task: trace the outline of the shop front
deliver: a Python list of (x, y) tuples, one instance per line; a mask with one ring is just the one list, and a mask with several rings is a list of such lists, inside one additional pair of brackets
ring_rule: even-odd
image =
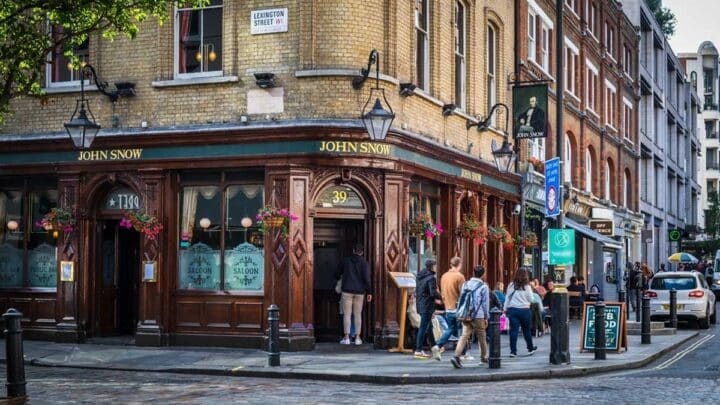
[[(120, 134), (99, 137), (91, 150), (72, 150), (64, 137), (13, 143), (13, 153), (0, 153), (0, 302), (4, 308), (14, 307), (24, 313), (24, 328), (29, 338), (74, 342), (107, 336), (131, 336), (137, 345), (190, 345), (262, 347), (267, 326), (267, 307), (273, 303), (280, 307), (283, 350), (309, 350), (317, 341), (335, 341), (341, 332), (335, 269), (356, 242), (363, 244), (371, 267), (374, 299), (364, 312), (363, 338), (381, 348), (397, 343), (400, 295), (386, 274), (392, 271), (417, 271), (428, 258), (435, 258), (443, 272), (454, 254), (463, 257), (467, 275), (476, 263), (488, 267), (488, 283), (508, 280), (518, 262), (517, 250), (500, 240), (479, 244), (456, 231), (462, 220), (470, 215), (486, 227), (503, 227), (516, 236), (519, 222), (512, 212), (519, 199), (519, 176), (499, 173), (492, 165), (422, 140), (391, 136), (384, 142), (369, 142), (361, 128), (279, 128), (274, 130), (230, 127)], [(289, 220), (287, 228), (261, 229), (254, 216), (265, 206), (286, 210), (298, 220)], [(412, 233), (413, 221), (422, 213), (444, 228), (445, 232), (432, 237)], [(69, 213), (73, 219), (70, 227), (44, 227), (41, 222), (50, 212)]]

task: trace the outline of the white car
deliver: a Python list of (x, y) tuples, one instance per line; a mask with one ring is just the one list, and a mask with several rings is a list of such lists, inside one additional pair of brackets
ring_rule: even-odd
[(707, 329), (711, 323), (715, 324), (717, 319), (715, 303), (716, 299), (715, 294), (710, 289), (703, 275), (694, 271), (685, 271), (681, 272), (664, 272), (656, 274), (651, 280), (649, 289), (645, 292), (645, 296), (651, 298), (651, 320), (669, 320), (669, 312), (670, 290), (675, 289), (677, 293), (677, 319), (684, 321), (697, 321), (700, 328)]

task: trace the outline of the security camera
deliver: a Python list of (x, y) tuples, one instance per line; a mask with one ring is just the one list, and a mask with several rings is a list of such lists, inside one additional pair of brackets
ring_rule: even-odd
[(520, 204), (516, 204), (514, 207), (513, 212), (514, 215), (519, 215), (521, 211), (521, 206)]

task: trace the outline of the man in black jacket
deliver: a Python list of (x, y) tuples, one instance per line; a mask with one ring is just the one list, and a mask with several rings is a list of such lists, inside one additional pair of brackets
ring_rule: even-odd
[(361, 333), (362, 319), (362, 314), (364, 295), (367, 294), (367, 302), (371, 302), (372, 298), (372, 293), (369, 264), (364, 257), (364, 247), (360, 244), (354, 245), (353, 255), (342, 260), (336, 273), (336, 278), (341, 279), (341, 300), (343, 311), (344, 336), (340, 343), (346, 345), (351, 344), (349, 333), (352, 319), (354, 322), (354, 328), (356, 335), (354, 343), (357, 345), (362, 345)]
[(432, 331), (432, 317), (434, 313), (436, 303), (440, 301), (440, 296), (437, 286), (437, 281), (435, 276), (437, 263), (433, 258), (425, 261), (425, 268), (417, 275), (416, 290), (416, 308), (421, 318), (419, 328), (417, 333), (414, 357), (417, 359), (427, 359), (431, 356), (423, 351), (423, 346), (426, 335), (429, 337), (431, 347), (435, 345), (435, 340)]

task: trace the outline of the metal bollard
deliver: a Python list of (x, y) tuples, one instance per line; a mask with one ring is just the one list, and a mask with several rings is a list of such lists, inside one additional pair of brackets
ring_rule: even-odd
[(6, 313), (2, 315), (5, 321), (6, 328), (4, 332), (6, 341), (7, 383), (6, 386), (7, 390), (7, 394), (10, 398), (26, 396), (26, 386), (24, 366), (24, 362), (23, 345), (21, 323), (22, 314), (16, 310), (11, 308)]
[(594, 359), (597, 360), (606, 360), (606, 347), (605, 324), (605, 306), (604, 302), (600, 301), (594, 305), (595, 315), (595, 328), (594, 326), (595, 336)]
[[(620, 290), (618, 293), (618, 301), (622, 302), (620, 303), (625, 303), (626, 311), (627, 309), (627, 292), (624, 290)], [(629, 311), (628, 314), (629, 316)]]
[(642, 289), (637, 289), (636, 296), (636, 322), (641, 322), (641, 314), (642, 306), (641, 302), (643, 294), (643, 293)]
[(268, 309), (269, 334), (268, 339), (268, 365), (273, 367), (280, 366), (280, 355), (279, 332), (279, 307), (273, 303)]
[(646, 297), (642, 297), (642, 314), (641, 337), (641, 344), (651, 344), (651, 334), (650, 311), (650, 299)]
[(571, 362), (571, 357), (569, 349), (569, 299), (567, 291), (557, 292), (553, 291), (551, 298), (551, 308), (552, 312), (551, 329), (551, 349), (549, 357), (549, 362), (554, 365), (569, 363)]
[(501, 352), (500, 319), (501, 311), (496, 308), (490, 309), (490, 320), (488, 324), (489, 334), (490, 332), (489, 359), (488, 365), (490, 369), (497, 369), (501, 368)]
[(670, 300), (669, 304), (670, 306), (669, 310), (670, 322), (670, 328), (677, 328), (678, 321), (677, 316), (677, 293), (676, 289), (671, 289), (670, 294)]

